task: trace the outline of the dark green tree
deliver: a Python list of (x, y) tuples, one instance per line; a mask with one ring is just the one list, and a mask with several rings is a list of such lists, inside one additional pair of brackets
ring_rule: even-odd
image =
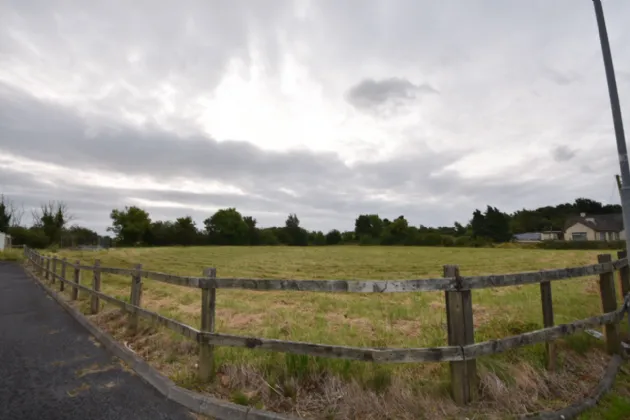
[(72, 246), (72, 247), (84, 245), (99, 245), (99, 235), (94, 231), (88, 228), (76, 225), (74, 225), (69, 228), (63, 231), (62, 236), (61, 245), (64, 246)]
[(110, 214), (112, 221), (112, 226), (107, 229), (116, 235), (116, 241), (122, 245), (139, 245), (144, 243), (150, 233), (151, 227), (151, 220), (148, 213), (144, 210), (136, 206), (127, 207), (123, 210), (114, 209)]
[(480, 210), (476, 209), (473, 213), (472, 219), (470, 223), (471, 224), (472, 236), (475, 238), (485, 238), (489, 237), (489, 233), (487, 228), (484, 214)]
[(455, 233), (454, 231), (455, 236), (463, 236), (467, 234), (467, 227), (464, 226), (457, 222), (454, 223), (454, 227)]
[(405, 242), (409, 233), (409, 226), (407, 221), (404, 216), (400, 216), (393, 221), (384, 220), (384, 225), (385, 227), (382, 236), (381, 244), (385, 245), (402, 244)]
[(28, 228), (21, 226), (13, 226), (9, 228), (9, 233), (12, 238), (12, 245), (24, 245), (31, 248), (42, 249), (47, 247), (50, 245), (50, 241), (43, 230), (38, 227), (32, 227)]
[(342, 242), (342, 235), (339, 230), (333, 229), (326, 234), (326, 244), (329, 245), (336, 245)]
[(242, 216), (235, 208), (228, 208), (219, 210), (209, 218), (204, 221), (206, 232), (209, 238), (210, 243), (220, 245), (243, 245), (247, 243), (249, 228)]
[(257, 220), (250, 216), (245, 216), (243, 219), (248, 228), (247, 237), (247, 243), (250, 245), (261, 245), (261, 235), (260, 231), (257, 227)]
[(511, 240), (512, 236), (510, 228), (510, 218), (508, 214), (502, 212), (495, 207), (488, 206), (485, 216), (486, 227), (489, 233), (489, 237), (495, 242), (506, 242)]
[(196, 227), (196, 225), (191, 216), (186, 216), (184, 217), (177, 218), (173, 225), (174, 233), (174, 237), (175, 244), (180, 245), (196, 245), (199, 241), (199, 233)]
[(7, 233), (11, 225), (13, 214), (12, 206), (8, 199), (4, 195), (0, 195), (0, 232)]
[(309, 244), (319, 246), (326, 245), (326, 237), (322, 231), (313, 231), (308, 234), (308, 240)]
[(356, 239), (355, 232), (351, 231), (345, 231), (341, 234), (342, 238), (342, 242), (345, 243), (352, 243), (356, 241)]
[(513, 237), (510, 228), (510, 217), (496, 208), (497, 207), (487, 206), (486, 212), (482, 213), (478, 209), (473, 212), (473, 217), (471, 221), (471, 225), (473, 237), (481, 239), (487, 238), (495, 242), (503, 242), (508, 241)]
[(146, 245), (161, 246), (177, 245), (174, 223), (171, 221), (156, 221), (151, 223), (149, 229), (143, 237), (143, 241)]
[(288, 240), (288, 245), (297, 246), (304, 246), (308, 245), (309, 236), (308, 232), (300, 226), (300, 222), (296, 214), (290, 214), (285, 222), (285, 230)]
[(383, 230), (384, 226), (384, 222), (378, 215), (374, 214), (365, 214), (359, 216), (355, 221), (355, 235), (357, 239), (369, 238), (373, 239), (377, 239), (381, 237)]
[(51, 201), (41, 205), (39, 209), (33, 211), (32, 215), (35, 226), (42, 229), (48, 238), (51, 244), (60, 244), (62, 233), (66, 225), (72, 218), (69, 214), (66, 203), (59, 201)]

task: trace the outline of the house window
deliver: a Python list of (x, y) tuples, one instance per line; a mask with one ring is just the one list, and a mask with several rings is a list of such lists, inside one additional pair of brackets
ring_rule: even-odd
[(577, 240), (575, 241), (582, 240), (587, 240), (587, 233), (585, 232), (575, 232), (573, 233), (572, 234), (572, 240)]
[(619, 240), (619, 232), (613, 232), (612, 234), (613, 236), (613, 240)]
[(603, 241), (607, 240), (606, 239), (606, 233), (604, 232), (600, 232), (599, 235), (599, 239)]

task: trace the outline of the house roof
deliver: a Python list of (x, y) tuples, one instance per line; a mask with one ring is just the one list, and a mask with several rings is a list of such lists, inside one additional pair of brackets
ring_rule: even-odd
[(616, 214), (573, 216), (568, 218), (565, 223), (565, 230), (576, 223), (582, 224), (598, 232), (607, 231), (620, 232), (624, 229), (622, 213)]

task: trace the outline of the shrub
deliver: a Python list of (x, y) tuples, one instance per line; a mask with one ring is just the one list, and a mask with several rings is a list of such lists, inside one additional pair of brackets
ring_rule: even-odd
[(442, 246), (449, 247), (455, 246), (455, 238), (452, 236), (446, 235), (442, 235), (441, 242)]
[(331, 245), (335, 245), (341, 243), (342, 239), (342, 233), (335, 229), (333, 229), (326, 234), (326, 244)]
[(475, 238), (468, 236), (461, 236), (454, 239), (454, 246), (459, 247), (489, 247), (493, 246), (492, 240), (488, 238), (481, 238), (479, 237)]
[(42, 249), (47, 247), (51, 242), (42, 229), (38, 228), (11, 227), (8, 232), (12, 238), (12, 245), (25, 245), (31, 248)]
[(369, 236), (361, 236), (359, 240), (359, 244), (362, 245), (379, 245), (380, 243), (379, 239), (377, 238), (373, 238)]
[(537, 243), (537, 248), (543, 249), (564, 250), (616, 250), (625, 249), (625, 241), (544, 241)]

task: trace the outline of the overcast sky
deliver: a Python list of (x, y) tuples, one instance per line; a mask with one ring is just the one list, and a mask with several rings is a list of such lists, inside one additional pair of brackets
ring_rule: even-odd
[[(445, 225), (468, 221), (473, 210), (490, 204), (506, 211), (571, 201), (579, 195), (618, 204), (613, 175), (619, 171), (604, 70), (591, 0), (435, 0), (157, 1), (106, 1), (0, 0), (0, 191), (28, 209), (50, 199), (66, 201), (77, 222), (104, 233), (111, 209), (135, 204), (149, 210), (154, 220), (190, 215), (200, 223), (219, 208), (235, 207), (264, 226), (283, 223), (288, 213), (296, 213), (306, 229), (351, 229), (358, 213), (378, 213), (391, 219), (404, 214), (413, 225)], [(626, 126), (630, 130), (630, 0), (603, 0)]]

